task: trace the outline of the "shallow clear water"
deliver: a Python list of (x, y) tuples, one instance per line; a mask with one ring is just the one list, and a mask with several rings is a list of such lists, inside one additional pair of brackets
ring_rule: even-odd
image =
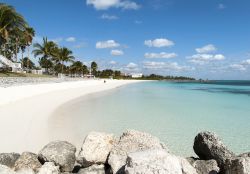
[(195, 155), (192, 148), (194, 136), (200, 131), (206, 130), (216, 132), (223, 140), (226, 145), (236, 153), (240, 153), (250, 151), (250, 82), (245, 81), (216, 81), (205, 84), (195, 83), (182, 83), (160, 82), (149, 82), (134, 84), (123, 87), (107, 92), (91, 95), (73, 101), (61, 107), (50, 121), (54, 136), (57, 136), (57, 132), (65, 132), (65, 135), (72, 137), (71, 140), (74, 141), (85, 136), (89, 131), (103, 131), (112, 132), (118, 135), (125, 129), (135, 129), (148, 132), (158, 137), (167, 144), (170, 150), (176, 154), (186, 156)]

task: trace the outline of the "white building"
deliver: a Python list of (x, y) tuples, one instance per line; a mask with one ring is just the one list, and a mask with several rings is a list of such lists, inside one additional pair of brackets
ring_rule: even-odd
[(22, 70), (21, 63), (12, 62), (12, 61), (1, 55), (0, 56), (0, 61), (1, 67), (6, 66), (11, 68), (12, 70), (12, 72), (22, 72)]
[(42, 75), (43, 73), (43, 71), (41, 70), (31, 70), (32, 75), (33, 74)]
[(141, 73), (135, 73), (130, 75), (132, 76), (130, 77), (135, 78), (140, 78), (144, 75)]

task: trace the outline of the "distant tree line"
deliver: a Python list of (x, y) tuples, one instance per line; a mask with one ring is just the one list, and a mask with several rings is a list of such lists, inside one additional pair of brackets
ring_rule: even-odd
[(182, 76), (165, 76), (154, 74), (149, 74), (151, 75), (143, 76), (140, 78), (138, 79), (151, 80), (197, 80), (194, 78)]

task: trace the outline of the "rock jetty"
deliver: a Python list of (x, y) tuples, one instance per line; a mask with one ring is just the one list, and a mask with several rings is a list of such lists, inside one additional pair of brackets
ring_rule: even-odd
[(226, 147), (218, 136), (211, 132), (200, 132), (195, 138), (193, 148), (198, 157), (190, 157), (186, 158), (177, 156), (171, 153), (165, 144), (161, 142), (158, 138), (146, 133), (133, 130), (127, 130), (118, 138), (111, 134), (100, 132), (92, 132), (87, 135), (84, 140), (81, 148), (76, 155), (77, 148), (70, 143), (65, 141), (57, 141), (51, 142), (43, 147), (37, 155), (31, 152), (23, 152), (22, 154), (12, 153), (0, 153), (0, 174), (70, 174), (74, 173), (81, 174), (250, 174), (250, 153), (245, 153), (240, 155), (236, 155)]

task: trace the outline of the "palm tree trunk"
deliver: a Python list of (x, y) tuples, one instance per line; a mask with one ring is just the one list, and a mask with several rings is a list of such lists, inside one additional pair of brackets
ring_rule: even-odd
[(61, 72), (63, 75), (63, 68), (64, 64), (63, 63), (65, 62), (62, 61), (61, 65), (62, 67), (61, 68), (62, 72)]
[(4, 51), (3, 52), (4, 57), (6, 57), (6, 43), (4, 43), (3, 46), (4, 50), (3, 48)]
[(16, 43), (15, 48), (16, 46), (15, 51), (15, 62), (17, 62), (17, 50), (18, 46), (17, 43), (18, 45), (18, 40), (16, 38)]
[(29, 71), (29, 65), (30, 61), (29, 60), (30, 54), (29, 45), (28, 48), (28, 54), (27, 67)]
[(24, 64), (23, 57), (24, 52), (25, 51), (21, 50), (22, 53), (21, 54), (22, 59), (21, 57), (22, 61), (19, 62), (21, 62), (21, 66), (22, 70), (24, 67), (23, 62)]
[(30, 49), (28, 45), (28, 60), (30, 57)]

